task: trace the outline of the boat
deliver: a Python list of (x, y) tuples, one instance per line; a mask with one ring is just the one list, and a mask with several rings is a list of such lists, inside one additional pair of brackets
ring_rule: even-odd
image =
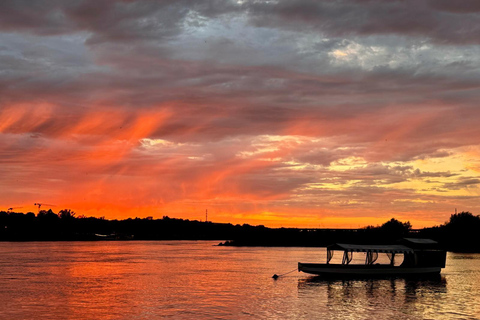
[[(337, 243), (327, 246), (327, 256), (326, 263), (298, 263), (298, 271), (311, 274), (323, 276), (377, 276), (428, 275), (439, 274), (445, 266), (446, 256), (446, 251), (440, 247), (436, 241), (430, 239), (408, 238), (404, 238), (395, 244), (389, 245), (370, 245), (348, 244)], [(354, 253), (365, 253), (365, 263), (361, 264), (351, 264)], [(330, 263), (335, 251), (343, 251), (342, 264), (334, 264)], [(389, 263), (376, 263), (379, 254), (387, 254)], [(399, 265), (395, 265), (395, 258), (400, 255), (403, 255), (403, 262)]]

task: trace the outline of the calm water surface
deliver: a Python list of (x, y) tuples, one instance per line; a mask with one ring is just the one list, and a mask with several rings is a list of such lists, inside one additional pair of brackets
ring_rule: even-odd
[(321, 280), (296, 271), (274, 281), (271, 277), (274, 273), (281, 274), (296, 268), (297, 262), (324, 262), (325, 248), (238, 248), (213, 246), (218, 242), (196, 242), (187, 241), (113, 242), (52, 242), (0, 243), (0, 319), (156, 319), (160, 318), (189, 319), (480, 319), (480, 254), (448, 254), (447, 265), (439, 278), (423, 280), (391, 279), (361, 280)]

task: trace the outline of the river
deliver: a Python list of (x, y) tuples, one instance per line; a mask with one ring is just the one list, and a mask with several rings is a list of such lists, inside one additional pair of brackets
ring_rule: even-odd
[(311, 262), (324, 262), (325, 248), (281, 248), (225, 247), (215, 246), (219, 241), (104, 241), (100, 242), (46, 242), (0, 243), (0, 319), (230, 319), (480, 319), (480, 254), (464, 254), (448, 253), (446, 267), (437, 279), (411, 280), (399, 278), (367, 280), (322, 280), (295, 271), (273, 281), (272, 275), (285, 273), (295, 269), (298, 261)]

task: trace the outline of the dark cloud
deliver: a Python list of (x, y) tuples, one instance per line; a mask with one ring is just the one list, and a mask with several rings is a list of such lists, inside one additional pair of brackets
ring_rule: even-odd
[(308, 0), (271, 2), (253, 1), (246, 1), (242, 4), (231, 1), (220, 1), (216, 0), (191, 2), (187, 1), (66, 1), (29, 1), (7, 0), (0, 4), (0, 27), (5, 30), (29, 32), (42, 35), (54, 35), (78, 32), (91, 32), (90, 43), (99, 43), (109, 41), (141, 41), (142, 39), (159, 40), (163, 38), (178, 35), (184, 27), (202, 25), (203, 19), (210, 19), (222, 15), (247, 14), (256, 26), (276, 27), (310, 31), (315, 30), (334, 37), (381, 35), (395, 34), (428, 39), (438, 43), (469, 44), (478, 44), (479, 18), (478, 20), (479, 5), (475, 0), (449, 1), (365, 1), (349, 0), (322, 2)]
[(127, 1), (123, 0), (113, 1), (80, 0), (70, 1), (22, 1), (7, 0), (0, 3), (0, 28), (7, 31), (21, 31), (41, 35), (56, 35), (83, 32), (89, 33), (88, 43), (93, 44), (108, 42), (140, 42), (144, 40), (153, 40), (157, 41), (180, 34), (185, 25), (200, 26), (203, 18), (234, 12), (238, 9), (232, 2), (214, 0), (193, 3), (189, 1)]
[(411, 175), (417, 178), (427, 178), (444, 177), (442, 178), (449, 177), (458, 176), (458, 174), (452, 173), (450, 171), (444, 172), (423, 172), (418, 169), (415, 169)]
[[(311, 218), (319, 215), (319, 207), (342, 217), (379, 216), (379, 206), (396, 213), (417, 212), (434, 221), (434, 212), (457, 201), (479, 208), (472, 198), (455, 196), (442, 191), (477, 192), (478, 182), (475, 172), (480, 134), (478, 95), (480, 86), (479, 7), (476, 2), (343, 0), (335, 1), (89, 1), (6, 1), (0, 3), (0, 170), (7, 193), (0, 196), (0, 202), (43, 195), (78, 204), (81, 194), (89, 209), (121, 203), (125, 207), (176, 205), (182, 210), (206, 203), (223, 211), (278, 211), (278, 218), (296, 214)], [(468, 163), (462, 172), (460, 162)]]
[(474, 187), (479, 184), (480, 184), (480, 179), (476, 178), (464, 177), (460, 178), (455, 182), (443, 184), (442, 188), (450, 190), (458, 190), (466, 188)]
[(411, 36), (439, 43), (470, 44), (479, 44), (477, 35), (479, 28), (478, 5), (468, 1), (461, 3), (456, 10), (456, 5), (448, 4), (444, 1), (438, 4), (434, 1), (366, 1), (346, 0), (330, 2), (323, 2), (304, 0), (302, 1), (258, 2), (248, 3), (253, 23), (258, 26), (287, 28), (297, 30), (302, 29), (319, 31), (329, 36), (338, 37), (379, 35), (394, 34), (404, 36)]
[(475, 0), (462, 0), (453, 2), (448, 0), (429, 0), (429, 5), (434, 8), (439, 10), (456, 13), (476, 13), (480, 12), (480, 3)]

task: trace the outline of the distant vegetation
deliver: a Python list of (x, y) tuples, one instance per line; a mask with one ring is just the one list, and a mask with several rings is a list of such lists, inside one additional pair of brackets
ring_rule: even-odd
[(480, 252), (480, 216), (465, 212), (452, 215), (449, 220), (442, 225), (413, 231), (410, 222), (402, 222), (393, 218), (379, 226), (369, 226), (359, 229), (308, 229), (286, 228), (268, 228), (263, 226), (237, 225), (176, 219), (165, 216), (161, 219), (141, 218), (118, 220), (109, 220), (102, 218), (79, 216), (69, 209), (64, 209), (56, 213), (51, 210), (41, 210), (36, 216), (33, 212), (24, 213), (0, 211), (0, 241), (11, 241), (106, 240), (227, 240), (221, 245), (240, 246), (324, 246), (337, 242), (364, 243), (392, 243), (403, 237), (411, 237), (428, 238), (436, 240), (450, 251)]
[(242, 233), (248, 226), (203, 222), (178, 219), (172, 219), (165, 215), (162, 219), (142, 218), (119, 220), (108, 220), (104, 218), (88, 217), (82, 215), (78, 216), (72, 211), (68, 209), (60, 210), (58, 214), (50, 210), (41, 210), (36, 216), (33, 212), (23, 213), (0, 211), (0, 241), (38, 241), (75, 240), (128, 240), (132, 239), (139, 240), (225, 240)]

